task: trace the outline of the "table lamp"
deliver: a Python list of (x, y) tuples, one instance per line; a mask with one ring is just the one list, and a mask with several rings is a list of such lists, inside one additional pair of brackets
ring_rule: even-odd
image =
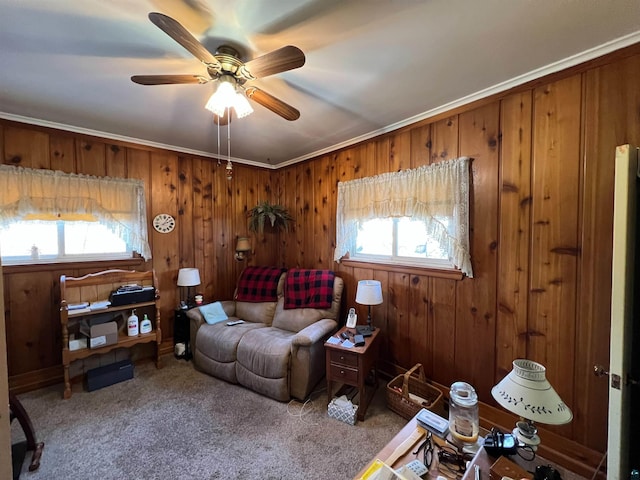
[(357, 333), (363, 335), (370, 335), (376, 328), (372, 325), (371, 314), (371, 306), (382, 304), (383, 300), (381, 286), (381, 282), (374, 280), (362, 280), (358, 282), (355, 301), (359, 304), (368, 306), (367, 326), (360, 325), (356, 326)]
[[(199, 270), (196, 268), (180, 268), (178, 274), (177, 285), (180, 287), (186, 287), (187, 291), (187, 295), (185, 300), (183, 295), (181, 295), (182, 305), (186, 300), (186, 304), (189, 308), (195, 306), (194, 298), (191, 294), (191, 288), (195, 286), (200, 285), (200, 279)], [(184, 293), (184, 288), (182, 288), (182, 292)]]
[(242, 261), (246, 259), (247, 253), (251, 251), (251, 245), (248, 237), (239, 237), (237, 241), (236, 248), (235, 259), (238, 261)]
[(557, 425), (569, 423), (573, 417), (571, 410), (564, 403), (546, 378), (546, 367), (536, 362), (524, 359), (513, 360), (513, 368), (508, 375), (492, 388), (492, 397), (505, 409), (520, 416), (513, 433), (520, 442), (531, 447), (535, 450), (540, 443), (535, 422), (553, 425)]

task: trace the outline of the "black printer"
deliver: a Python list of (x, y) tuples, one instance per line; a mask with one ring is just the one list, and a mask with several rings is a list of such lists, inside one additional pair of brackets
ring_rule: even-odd
[(110, 298), (111, 306), (117, 306), (147, 302), (155, 301), (155, 287), (151, 286), (129, 285), (124, 285), (111, 293)]

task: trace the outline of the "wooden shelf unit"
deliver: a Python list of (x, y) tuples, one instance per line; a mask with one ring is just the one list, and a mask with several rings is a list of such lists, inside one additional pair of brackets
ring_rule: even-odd
[[(150, 343), (155, 343), (156, 357), (156, 367), (161, 368), (160, 355), (161, 332), (160, 321), (160, 310), (157, 305), (159, 294), (157, 287), (157, 279), (153, 270), (144, 272), (120, 270), (108, 270), (79, 277), (68, 277), (61, 274), (60, 281), (61, 296), (60, 311), (60, 317), (62, 329), (62, 361), (64, 369), (64, 398), (68, 400), (72, 396), (69, 374), (69, 366), (73, 361), (87, 358), (94, 355), (103, 354), (117, 348), (129, 348), (137, 344)], [(155, 314), (149, 315), (153, 328), (152, 332), (135, 336), (127, 336), (126, 327), (119, 329), (117, 343), (96, 348), (84, 348), (73, 351), (69, 349), (69, 321), (79, 321), (84, 318), (111, 313), (129, 311), (134, 309), (141, 310), (150, 308), (154, 310)], [(111, 292), (122, 286), (130, 284), (155, 287), (155, 296), (154, 300), (111, 307), (89, 311), (84, 310), (80, 311), (69, 310), (69, 305), (78, 304), (84, 302), (90, 303), (109, 299)]]

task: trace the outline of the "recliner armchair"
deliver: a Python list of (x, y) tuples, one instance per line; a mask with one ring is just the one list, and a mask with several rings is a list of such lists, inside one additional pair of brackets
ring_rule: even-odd
[(234, 326), (227, 326), (225, 321), (210, 325), (205, 322), (199, 307), (189, 310), (191, 341), (194, 353), (194, 365), (204, 372), (232, 383), (238, 383), (257, 392), (280, 401), (286, 401), (293, 397), (303, 401), (323, 377), (325, 373), (324, 341), (336, 330), (344, 284), (340, 277), (334, 277), (330, 308), (285, 308), (284, 284), (288, 273), (284, 273), (279, 277), (277, 289), (277, 301), (251, 302), (233, 300), (220, 302), (230, 321), (241, 319), (245, 322)]

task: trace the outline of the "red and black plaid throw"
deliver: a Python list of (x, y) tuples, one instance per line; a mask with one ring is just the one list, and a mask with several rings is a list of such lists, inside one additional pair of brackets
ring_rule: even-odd
[(267, 267), (247, 266), (242, 272), (238, 283), (236, 297), (236, 301), (256, 302), (277, 301), (277, 286), (280, 275), (287, 270), (285, 268)]
[(333, 289), (335, 273), (329, 270), (288, 269), (285, 285), (284, 309), (305, 308), (320, 308), (327, 309), (331, 307), (333, 296)]

